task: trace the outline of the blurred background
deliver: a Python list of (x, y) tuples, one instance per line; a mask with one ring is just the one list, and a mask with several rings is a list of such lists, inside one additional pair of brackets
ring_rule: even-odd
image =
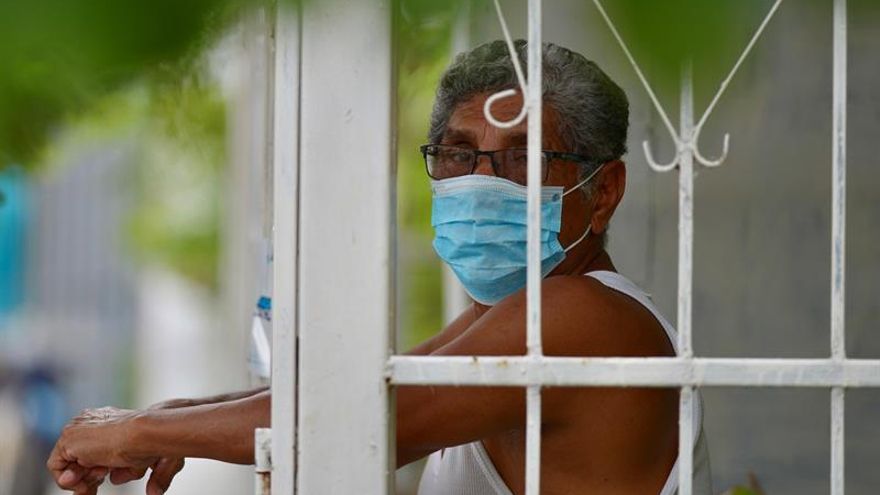
[[(144, 407), (167, 398), (208, 395), (251, 385), (247, 363), (253, 305), (268, 289), (271, 188), (266, 141), (271, 128), (271, 4), (236, 0), (32, 0), (0, 0), (0, 446), (0, 495), (55, 494), (42, 465), (65, 420), (86, 406)], [(785, 1), (707, 124), (700, 144), (705, 155), (717, 155), (724, 132), (731, 133), (731, 153), (722, 168), (699, 171), (695, 188), (694, 333), (696, 355), (719, 357), (826, 357), (829, 353), (831, 154), (831, 0)], [(443, 2), (400, 0), (395, 7), (398, 45), (399, 349), (404, 351), (441, 329), (446, 309), (461, 303), (431, 248), (430, 192), (417, 146), (424, 141), (436, 82), (453, 54), (502, 35), (492, 5), (486, 0)], [(630, 95), (631, 111), (627, 195), (612, 224), (609, 248), (619, 270), (647, 290), (668, 317), (675, 315), (677, 242), (677, 175), (651, 172), (640, 146), (646, 138), (662, 161), (674, 149), (638, 80), (590, 0), (557, 0), (544, 5), (544, 36), (595, 61)], [(829, 410), (827, 389), (704, 389), (705, 419), (716, 492), (759, 484), (767, 494), (823, 494), (829, 485)], [(873, 0), (850, 0), (847, 238), (847, 350), (850, 357), (880, 359), (880, 171), (878, 167), (880, 8)], [(698, 116), (773, 2), (767, 0), (606, 0), (608, 10), (673, 120), (677, 120), (679, 68), (685, 57), (693, 60)], [(847, 493), (874, 494), (880, 487), (880, 473), (873, 467), (880, 453), (880, 390), (847, 393)], [(193, 460), (171, 487), (170, 494), (251, 494), (252, 468)], [(513, 34), (525, 38), (525, 0), (503, 1)], [(400, 493), (413, 493), (419, 467), (399, 471)], [(120, 488), (102, 487), (101, 493), (143, 493), (143, 482)]]

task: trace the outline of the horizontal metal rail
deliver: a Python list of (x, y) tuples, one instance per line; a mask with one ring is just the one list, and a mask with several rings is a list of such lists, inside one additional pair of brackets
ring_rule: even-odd
[(422, 356), (394, 356), (389, 359), (387, 377), (392, 385), (518, 386), (628, 386), (651, 387), (711, 386), (816, 387), (880, 387), (880, 360), (849, 359), (844, 361), (825, 359), (724, 358), (697, 358), (689, 359), (656, 357), (640, 358), (607, 357), (601, 358), (502, 356), (483, 357), (453, 356), (436, 357)]

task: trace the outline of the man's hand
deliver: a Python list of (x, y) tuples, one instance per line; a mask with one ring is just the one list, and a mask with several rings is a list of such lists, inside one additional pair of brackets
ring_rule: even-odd
[[(168, 490), (173, 479), (183, 468), (185, 464), (185, 458), (161, 458), (151, 466), (152, 470), (146, 488), (147, 495), (161, 495)], [(110, 481), (115, 485), (119, 485), (143, 478), (146, 473), (146, 468), (117, 468), (110, 470)], [(196, 401), (188, 399), (171, 399), (150, 406), (147, 410), (173, 409), (195, 405)]]
[(99, 485), (109, 474), (111, 482), (118, 484), (142, 478), (148, 469), (153, 468), (147, 484), (148, 495), (159, 495), (167, 489), (176, 473), (182, 469), (185, 457), (199, 457), (241, 464), (253, 463), (254, 448), (253, 441), (253, 429), (269, 426), (271, 393), (265, 389), (233, 394), (218, 396), (223, 400), (171, 401), (143, 411), (135, 411), (112, 408), (104, 408), (84, 411), (66, 426), (46, 465), (61, 488), (74, 491), (76, 495), (95, 495)]
[[(185, 462), (184, 458), (160, 458), (155, 464), (151, 466), (151, 473), (146, 486), (146, 495), (162, 495), (168, 490), (174, 477), (183, 469)], [(142, 478), (146, 472), (146, 468), (139, 469), (127, 468), (118, 468), (110, 471), (110, 480), (114, 485), (118, 485), (133, 481)]]
[(107, 407), (104, 408), (85, 410), (65, 427), (47, 462), (47, 466), (59, 487), (74, 491), (75, 495), (92, 495), (97, 493), (97, 488), (111, 471), (123, 469), (128, 473), (111, 475), (111, 480), (134, 476), (140, 473), (140, 478), (149, 466), (158, 465), (160, 459), (139, 457), (132, 452), (131, 437), (132, 421), (137, 415), (137, 411), (125, 410)]

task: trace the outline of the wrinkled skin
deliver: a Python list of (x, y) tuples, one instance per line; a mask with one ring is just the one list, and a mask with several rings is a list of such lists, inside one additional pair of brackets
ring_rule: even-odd
[(184, 466), (184, 458), (133, 457), (118, 447), (127, 444), (128, 424), (137, 415), (137, 411), (104, 407), (96, 409), (87, 409), (71, 420), (64, 429), (51, 455), (47, 465), (60, 488), (73, 491), (75, 495), (94, 495), (109, 475), (111, 483), (118, 485), (143, 478), (149, 468), (153, 470), (147, 484), (147, 495), (159, 495), (167, 491), (173, 478)]

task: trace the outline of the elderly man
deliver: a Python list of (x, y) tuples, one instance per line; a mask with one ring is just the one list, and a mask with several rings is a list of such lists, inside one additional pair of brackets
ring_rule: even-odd
[[(543, 46), (544, 75), (542, 244), (543, 350), (550, 356), (674, 356), (675, 332), (643, 291), (617, 273), (604, 245), (609, 222), (624, 193), (626, 173), (623, 161), (628, 124), (628, 102), (622, 90), (592, 62), (564, 48), (548, 43)], [(507, 129), (495, 128), (484, 119), (485, 99), (498, 90), (518, 87), (506, 44), (496, 40), (457, 57), (441, 79), (431, 120), (429, 143), (421, 148), (431, 180), (436, 253), (454, 270), (474, 303), (437, 335), (410, 352), (423, 355), (520, 355), (525, 353), (526, 191), (526, 124)], [(60, 486), (80, 494), (94, 493), (107, 474), (115, 484), (142, 477), (151, 468), (148, 494), (161, 494), (189, 456), (239, 463), (253, 463), (253, 429), (269, 425), (270, 394), (266, 389), (196, 401), (171, 401), (141, 412), (109, 408), (87, 411), (69, 423), (47, 464)], [(671, 494), (677, 490), (677, 390), (655, 388), (547, 388), (543, 400), (542, 493)], [(451, 494), (474, 495), (524, 493), (525, 392), (517, 388), (398, 387), (397, 394), (397, 463), (401, 466), (430, 455), (418, 492), (424, 495)], [(711, 493), (707, 452), (699, 415), (695, 422), (695, 488), (698, 493)], [(514, 118), (523, 106), (522, 95), (496, 101), (491, 110), (500, 121)], [(525, 42), (516, 42), (519, 59), (525, 60)]]

